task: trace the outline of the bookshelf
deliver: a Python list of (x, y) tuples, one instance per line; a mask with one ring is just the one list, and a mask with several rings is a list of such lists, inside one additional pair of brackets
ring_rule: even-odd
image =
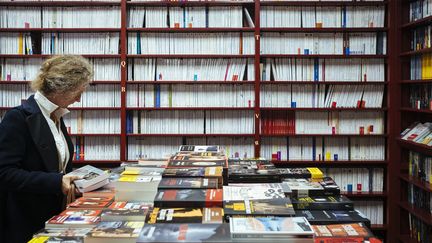
[[(390, 150), (393, 127), (389, 121), (397, 107), (389, 105), (394, 79), (390, 79), (389, 71), (393, 58), (392, 43), (382, 45), (388, 51), (383, 53), (347, 54), (341, 49), (334, 53), (304, 54), (274, 51), (266, 49), (269, 45), (265, 37), (280, 33), (285, 36), (311, 34), (320, 37), (333, 34), (345, 42), (353, 36), (365, 34), (376, 35), (387, 33), (387, 40), (391, 40), (394, 27), (390, 19), (389, 11), (395, 4), (391, 1), (252, 1), (248, 2), (212, 1), (149, 1), (132, 1), (120, 0), (116, 2), (61, 1), (39, 2), (27, 1), (1, 2), (0, 7), (73, 8), (77, 7), (100, 8), (117, 8), (119, 16), (119, 26), (55, 28), (24, 28), (20, 27), (0, 28), (0, 35), (8, 33), (27, 33), (39, 35), (54, 33), (80, 34), (87, 35), (93, 33), (118, 35), (119, 44), (116, 53), (99, 54), (85, 52), (84, 56), (93, 60), (111, 60), (117, 64), (110, 65), (116, 73), (114, 80), (104, 79), (94, 80), (92, 87), (108, 87), (113, 91), (119, 105), (71, 107), (72, 112), (81, 112), (86, 113), (108, 111), (119, 112), (119, 132), (83, 133), (72, 133), (74, 142), (81, 139), (116, 139), (118, 157), (114, 159), (93, 159), (75, 160), (74, 165), (94, 164), (100, 166), (116, 166), (122, 161), (136, 161), (137, 157), (130, 151), (140, 146), (145, 146), (150, 150), (156, 147), (174, 148), (177, 144), (219, 143), (229, 140), (232, 150), (241, 148), (240, 155), (255, 156), (266, 155), (275, 145), (274, 141), (284, 141), (281, 146), (288, 147), (288, 141), (299, 139), (328, 141), (333, 139), (348, 141), (346, 147), (349, 151), (349, 144), (357, 138), (383, 141), (383, 159), (366, 158), (353, 160), (348, 158), (328, 161), (307, 159), (283, 159), (273, 161), (279, 166), (317, 166), (321, 168), (337, 167), (374, 168), (384, 169), (383, 191), (365, 192), (346, 192), (347, 196), (356, 200), (375, 200), (382, 201), (384, 205), (384, 224), (376, 224), (371, 228), (383, 237), (391, 235), (390, 219), (388, 199), (394, 195), (389, 192), (388, 172), (392, 167), (393, 159)], [(272, 27), (261, 25), (263, 9), (274, 7), (295, 8), (333, 8), (337, 9), (378, 7), (385, 13), (382, 26), (360, 27), (340, 26), (324, 27)], [(379, 113), (382, 118), (382, 132), (369, 134), (360, 134), (357, 130), (343, 133), (324, 133), (314, 132), (302, 134), (291, 132), (269, 133), (261, 130), (265, 118), (273, 119), (271, 114), (286, 113), (294, 114), (301, 113), (342, 114), (350, 112), (357, 114), (368, 114)], [(348, 85), (364, 89), (383, 88), (383, 103), (376, 107), (323, 107), (304, 105), (277, 107), (273, 105), (263, 105), (266, 99), (265, 93), (273, 88), (282, 89), (302, 88), (312, 90), (316, 88), (325, 90)], [(132, 11), (144, 9), (150, 11), (157, 8), (174, 9), (191, 7), (210, 9), (228, 7), (241, 9), (241, 26), (229, 27), (195, 27), (191, 28), (143, 27), (130, 26)], [(361, 77), (356, 80), (339, 77), (323, 80), (288, 79), (283, 76), (275, 82), (274, 75), (269, 75), (267, 81), (260, 72), (260, 63), (289, 59), (304, 62), (318, 60), (327, 62), (329, 68), (336, 61), (346, 62), (360, 66), (368, 62), (377, 62), (382, 68), (383, 75), (365, 80)], [(147, 64), (138, 64), (142, 60), (160, 60), (175, 61), (180, 60), (185, 63), (189, 60), (204, 63), (210, 60), (228, 61), (233, 60), (246, 61), (243, 79), (229, 81), (219, 77), (206, 80), (187, 78), (158, 79), (157, 77), (134, 76), (134, 72), (142, 72)], [(196, 86), (202, 87), (202, 90), (233, 90), (242, 88), (241, 95), (247, 92), (251, 98), (236, 105), (228, 103), (214, 106), (207, 102), (201, 105), (183, 105), (175, 106), (167, 104), (156, 107), (142, 103), (130, 104), (132, 99), (143, 90), (156, 88), (172, 90), (179, 90)], [(243, 42), (240, 52), (227, 52), (221, 47), (219, 51), (190, 53), (182, 51), (172, 53), (153, 51), (147, 53), (143, 50), (137, 51), (134, 41), (140, 38), (141, 44), (146, 41), (143, 37), (152, 36), (156, 38), (183, 36), (204, 37), (213, 35), (217, 38), (238, 34)], [(206, 126), (203, 131), (174, 132), (170, 131), (138, 132), (130, 130), (130, 122), (138, 122), (129, 116), (140, 116), (144, 114), (196, 114), (201, 119), (199, 123)], [(217, 117), (218, 113), (229, 113), (232, 117), (239, 112), (244, 115), (233, 120), (226, 119), (220, 123), (229, 126), (242, 119), (246, 119), (252, 129), (225, 132), (206, 130), (213, 121), (207, 118), (213, 115)], [(30, 55), (0, 52), (0, 60), (11, 60), (44, 59), (51, 55), (39, 53)], [(27, 84), (29, 80), (13, 79), (0, 81), (0, 89)], [(224, 101), (225, 97), (217, 92), (208, 92), (210, 98)], [(244, 15), (244, 9), (248, 11), (255, 26), (249, 27)], [(0, 110), (6, 110), (12, 107), (1, 104)], [(403, 55), (407, 56), (418, 54), (407, 51)], [(406, 85), (410, 85), (411, 79), (405, 78)], [(158, 146), (149, 146), (154, 142)], [(143, 119), (140, 124), (146, 124)]]
[[(430, 2), (424, 1), (423, 13), (420, 9), (419, 1), (401, 1), (394, 5), (392, 11), (401, 17), (394, 20), (394, 25), (399, 27), (393, 31), (394, 38), (401, 41), (392, 44), (395, 51), (393, 61), (396, 67), (402, 67), (394, 70), (394, 84), (397, 84), (392, 91), (393, 97), (401, 97), (393, 103), (395, 109), (393, 115), (396, 120), (392, 137), (393, 144), (389, 148), (399, 152), (393, 156), (395, 162), (391, 167), (392, 180), (391, 211), (395, 213), (394, 217), (401, 223), (392, 225), (392, 230), (399, 233), (393, 240), (401, 242), (417, 242), (430, 241), (432, 222), (432, 215), (429, 209), (429, 197), (431, 192), (430, 183), (426, 181), (429, 173), (425, 172), (422, 165), (415, 167), (417, 163), (427, 163), (426, 159), (432, 155), (431, 147), (416, 141), (403, 140), (400, 134), (415, 122), (427, 122), (431, 120), (432, 113), (424, 102), (429, 98), (419, 98), (418, 93), (430, 86), (431, 78), (422, 69), (428, 68), (427, 57), (431, 52), (431, 46), (427, 42), (427, 28), (431, 28), (432, 6)], [(428, 95), (427, 92), (420, 95)], [(424, 174), (418, 173), (422, 170)], [(417, 65), (423, 63), (421, 67)]]

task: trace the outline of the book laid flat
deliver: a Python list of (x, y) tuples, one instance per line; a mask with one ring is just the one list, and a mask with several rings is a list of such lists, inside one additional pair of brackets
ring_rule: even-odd
[(363, 214), (358, 211), (354, 210), (348, 211), (343, 211), (321, 210), (296, 210), (296, 216), (305, 217), (312, 225), (331, 224), (359, 223), (362, 223), (369, 227), (370, 227), (370, 220), (363, 215)]
[(233, 239), (260, 239), (281, 238), (297, 236), (307, 236), (312, 238), (314, 232), (311, 226), (307, 220), (303, 217), (232, 217), (230, 220), (230, 227), (231, 235)]
[(154, 207), (222, 207), (222, 198), (223, 196), (222, 189), (181, 189), (179, 190), (159, 190), (155, 197), (154, 202)]
[(138, 238), (136, 242), (139, 243), (155, 242), (168, 243), (178, 242), (197, 243), (205, 242), (214, 243), (228, 243), (232, 242), (230, 233), (229, 224), (196, 224), (192, 223), (188, 224), (174, 224), (146, 224), (140, 233)]
[(299, 210), (304, 210), (302, 209), (311, 210), (354, 210), (354, 203), (344, 195), (339, 195), (337, 196), (314, 196), (299, 198), (292, 198), (292, 202), (294, 209)]
[(163, 223), (199, 223), (206, 224), (223, 223), (223, 218), (224, 212), (222, 208), (159, 208), (155, 207), (149, 215), (147, 222), (148, 224)]
[(224, 212), (226, 217), (237, 215), (250, 216), (288, 216), (295, 215), (295, 212), (289, 198), (278, 198), (274, 199), (249, 200), (237, 201), (224, 201)]
[(112, 221), (110, 222), (103, 222), (99, 223), (96, 227), (91, 230), (85, 239), (85, 243), (135, 243), (140, 231), (144, 225), (144, 221)]
[(215, 189), (219, 188), (219, 180), (216, 178), (200, 178), (187, 177), (183, 178), (162, 178), (162, 179), (159, 184), (158, 189)]

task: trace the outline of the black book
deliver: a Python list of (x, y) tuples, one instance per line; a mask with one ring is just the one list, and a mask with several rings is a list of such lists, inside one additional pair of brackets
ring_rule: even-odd
[(193, 167), (215, 167), (219, 166), (223, 167), (227, 167), (226, 160), (201, 160), (203, 161), (197, 160), (170, 160), (168, 163), (167, 167), (170, 168), (174, 168)]
[(363, 223), (370, 228), (370, 220), (363, 215), (363, 214), (358, 211), (354, 210), (339, 211), (339, 210), (335, 211), (329, 210), (296, 210), (296, 216), (301, 217), (305, 217), (312, 225), (333, 224), (357, 223)]
[(232, 201), (224, 201), (224, 211), (226, 217), (233, 216), (287, 216), (291, 216), (296, 214), (289, 198), (277, 198), (275, 199), (258, 199), (254, 200)]
[(222, 189), (180, 189), (178, 190), (159, 190), (155, 197), (154, 202), (154, 207), (198, 207), (223, 207), (222, 198), (223, 196)]
[(339, 195), (340, 193), (340, 189), (339, 187), (334, 180), (330, 177), (324, 177), (323, 179), (319, 181), (320, 185), (322, 186), (324, 190), (324, 194), (327, 195)]
[(295, 210), (354, 210), (354, 205), (352, 201), (345, 196), (341, 195), (336, 196), (313, 196), (301, 198), (292, 198), (292, 203)]
[(278, 171), (282, 179), (295, 178), (302, 178), (307, 179), (312, 178), (312, 175), (310, 171), (306, 168), (278, 168)]
[(244, 168), (242, 166), (238, 166), (238, 167), (233, 166), (229, 168), (228, 175), (228, 181), (231, 183), (253, 183), (262, 182), (269, 183), (280, 182), (280, 176), (278, 171), (274, 169), (258, 169), (260, 170)]
[(231, 242), (231, 236), (229, 224), (196, 224), (192, 223), (190, 224), (147, 224), (143, 227), (139, 236), (136, 242), (139, 243), (156, 242), (167, 243), (178, 242), (199, 243), (203, 242), (222, 243), (226, 243)]
[(162, 179), (159, 184), (158, 189), (211, 189), (215, 189), (220, 188), (220, 186), (218, 178), (200, 178), (196, 177), (194, 178), (162, 178)]

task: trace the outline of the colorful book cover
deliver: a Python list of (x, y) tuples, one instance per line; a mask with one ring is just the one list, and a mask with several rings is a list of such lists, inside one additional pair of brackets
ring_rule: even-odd
[(224, 212), (222, 208), (160, 208), (156, 207), (149, 215), (147, 222), (148, 224), (163, 223), (199, 223), (206, 224), (219, 223), (223, 223)]
[(159, 190), (155, 197), (154, 203), (155, 207), (222, 207), (222, 195), (223, 197), (222, 189), (181, 189), (179, 190)]

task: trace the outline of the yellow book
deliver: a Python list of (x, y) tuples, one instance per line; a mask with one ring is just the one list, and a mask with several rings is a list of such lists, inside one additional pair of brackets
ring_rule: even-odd
[(18, 42), (18, 54), (24, 54), (23, 49), (24, 51), (23, 45), (24, 47), (23, 34), (21, 33), (19, 33)]
[(121, 175), (139, 175), (142, 173), (138, 170), (126, 170), (122, 172)]
[(46, 242), (49, 238), (48, 236), (35, 236), (35, 237), (31, 239), (28, 243), (42, 243)]
[(125, 182), (134, 182), (136, 181), (138, 176), (136, 175), (122, 175), (118, 180), (118, 181)]
[(322, 179), (324, 177), (323, 173), (319, 168), (315, 167), (310, 167), (306, 169), (311, 173), (311, 178), (314, 179)]

